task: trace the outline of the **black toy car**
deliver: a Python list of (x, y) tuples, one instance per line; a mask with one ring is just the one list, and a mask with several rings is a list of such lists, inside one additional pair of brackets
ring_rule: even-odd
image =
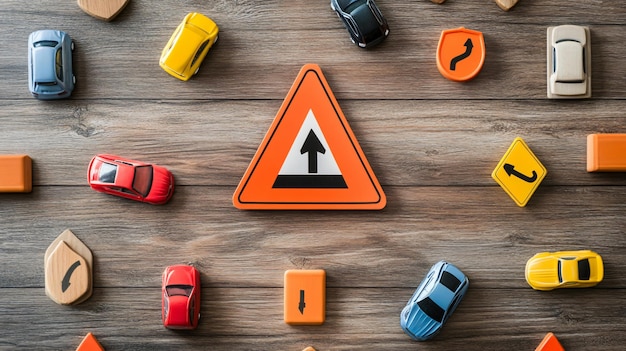
[(389, 27), (386, 20), (373, 0), (331, 0), (330, 5), (331, 7), (343, 21), (351, 36), (352, 42), (363, 48), (374, 46), (384, 40), (389, 35)]

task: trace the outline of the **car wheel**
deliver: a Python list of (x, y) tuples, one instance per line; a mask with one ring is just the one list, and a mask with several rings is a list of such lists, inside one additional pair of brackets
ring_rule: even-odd
[(71, 51), (74, 51), (75, 47), (74, 41), (72, 41), (71, 44)]
[(73, 74), (72, 79), (74, 86), (76, 83), (76, 78)]
[(195, 71), (193, 75), (196, 75), (198, 73), (199, 69), (199, 66)]
[(217, 35), (213, 43), (214, 46), (215, 42), (216, 44), (219, 38), (219, 35)]

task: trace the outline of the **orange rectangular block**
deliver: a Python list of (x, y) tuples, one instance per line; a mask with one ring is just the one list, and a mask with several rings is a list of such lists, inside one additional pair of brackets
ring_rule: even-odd
[(32, 163), (31, 158), (27, 155), (0, 155), (0, 192), (22, 192), (27, 193), (32, 191)]
[(324, 270), (287, 270), (284, 276), (284, 322), (291, 325), (319, 325), (324, 323), (325, 319), (325, 303), (326, 275)]
[(591, 134), (587, 136), (587, 172), (626, 172), (626, 134)]

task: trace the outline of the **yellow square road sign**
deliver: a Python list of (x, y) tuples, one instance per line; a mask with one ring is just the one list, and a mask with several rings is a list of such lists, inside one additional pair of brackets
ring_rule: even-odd
[(513, 142), (492, 173), (492, 177), (516, 203), (519, 207), (524, 207), (546, 175), (547, 171), (530, 149), (521, 137), (517, 137)]

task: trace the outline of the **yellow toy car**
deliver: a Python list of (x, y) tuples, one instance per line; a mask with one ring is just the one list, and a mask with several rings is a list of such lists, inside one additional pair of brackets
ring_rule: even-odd
[(558, 288), (574, 288), (591, 287), (596, 285), (602, 281), (604, 273), (603, 262), (601, 256), (594, 252), (589, 250), (582, 250), (580, 251), (543, 252), (535, 255), (528, 260), (526, 265), (525, 272), (526, 281), (533, 289), (546, 291)]
[(201, 63), (212, 46), (218, 39), (218, 35), (219, 29), (215, 22), (200, 13), (189, 13), (175, 31), (164, 48), (162, 52), (159, 64), (169, 74), (181, 80), (186, 81), (198, 72)]

